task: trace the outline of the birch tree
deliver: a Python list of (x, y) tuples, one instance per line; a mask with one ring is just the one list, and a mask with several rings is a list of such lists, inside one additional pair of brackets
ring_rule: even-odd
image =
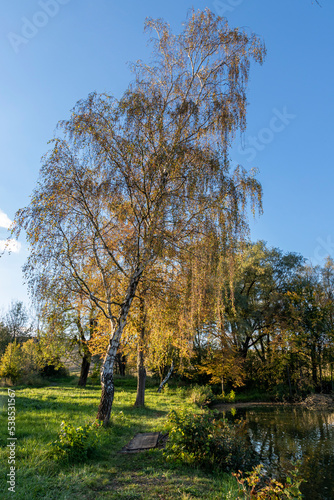
[(102, 394), (97, 417), (107, 425), (110, 418), (114, 392), (113, 368), (117, 351), (137, 287), (143, 276), (150, 276), (150, 270), (159, 261), (176, 261), (189, 247), (196, 248), (196, 244), (212, 227), (230, 238), (246, 229), (245, 208), (248, 199), (255, 205), (260, 203), (261, 187), (254, 177), (239, 166), (231, 169), (228, 152), (237, 131), (243, 132), (246, 125), (246, 90), (251, 60), (262, 63), (266, 48), (258, 37), (243, 30), (230, 28), (225, 20), (206, 10), (191, 12), (180, 34), (175, 36), (164, 21), (147, 19), (146, 30), (152, 33), (153, 56), (150, 65), (139, 62), (133, 65), (134, 80), (119, 100), (107, 94), (99, 95), (93, 93), (76, 105), (69, 119), (59, 124), (59, 132), (44, 160), (38, 184), (33, 194), (30, 205), (16, 214), (16, 236), (24, 227), (31, 250), (27, 271), (28, 279), (42, 266), (55, 276), (65, 269), (73, 277), (73, 292), (86, 296), (108, 321), (110, 338), (101, 373)]

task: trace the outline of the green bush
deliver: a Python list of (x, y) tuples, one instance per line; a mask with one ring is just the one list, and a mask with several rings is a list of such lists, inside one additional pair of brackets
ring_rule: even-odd
[(14, 341), (13, 343), (9, 343), (1, 359), (0, 366), (0, 377), (11, 380), (15, 384), (20, 377), (24, 363), (21, 346)]
[(102, 424), (98, 421), (76, 428), (72, 425), (63, 421), (62, 420), (60, 431), (58, 435), (58, 439), (52, 444), (52, 453), (56, 458), (72, 462), (80, 462), (85, 460), (91, 456), (98, 445), (99, 439), (99, 429)]
[(235, 401), (235, 397), (236, 395), (234, 391), (232, 389), (229, 394), (222, 393), (221, 395), (215, 396), (215, 402), (224, 403), (232, 403)]
[(173, 410), (168, 417), (167, 429), (169, 433), (169, 438), (165, 452), (166, 459), (175, 463), (184, 462), (190, 464), (199, 465), (206, 468), (228, 471), (249, 470), (255, 463), (256, 456), (247, 440), (245, 428), (243, 422), (239, 421), (231, 425), (219, 412), (213, 411), (207, 411), (202, 414), (186, 414), (184, 411), (178, 414)]
[(39, 342), (30, 339), (20, 344), (15, 341), (7, 346), (5, 352), (1, 358), (0, 365), (0, 377), (10, 380), (14, 383), (18, 383), (26, 385), (43, 385), (42, 377), (62, 377), (69, 376), (69, 372), (60, 362), (55, 365), (51, 365), (45, 358)]
[(190, 399), (192, 403), (196, 404), (197, 406), (202, 407), (206, 406), (212, 402), (214, 398), (211, 387), (206, 385), (207, 386), (194, 385), (192, 388), (190, 395)]
[(179, 398), (184, 400), (185, 399), (187, 398), (189, 392), (187, 388), (185, 387), (178, 387), (175, 389), (175, 393), (179, 396)]
[(300, 478), (299, 470), (296, 466), (285, 479), (285, 484), (274, 479), (265, 478), (262, 471), (263, 465), (261, 464), (253, 468), (251, 472), (247, 473), (245, 479), (241, 472), (233, 474), (241, 487), (238, 493), (242, 493), (245, 500), (300, 500), (304, 497), (300, 491), (300, 484), (305, 481)]

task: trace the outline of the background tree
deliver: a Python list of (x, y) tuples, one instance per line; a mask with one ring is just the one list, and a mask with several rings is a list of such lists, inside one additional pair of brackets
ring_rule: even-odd
[(334, 263), (333, 259), (328, 256), (324, 266), (321, 271), (321, 281), (324, 292), (324, 301), (327, 309), (326, 320), (326, 336), (324, 350), (324, 359), (329, 364), (331, 381), (331, 390), (334, 391), (334, 381), (333, 377), (334, 365)]
[(0, 362), (0, 377), (11, 380), (15, 384), (20, 377), (22, 373), (22, 355), (20, 345), (15, 341), (8, 344), (3, 355), (2, 356)]
[(268, 249), (262, 241), (255, 244), (245, 243), (237, 245), (233, 253), (230, 248), (228, 252), (221, 246), (213, 246), (206, 249), (207, 263), (201, 266), (201, 272), (196, 271), (197, 277), (196, 293), (194, 295), (198, 297), (195, 326), (197, 333), (195, 338), (197, 358), (195, 364), (200, 372), (211, 375), (211, 380), (219, 381), (223, 386), (228, 380), (235, 386), (242, 385), (247, 369), (247, 358), (257, 359), (258, 377), (260, 368), (262, 373), (275, 371), (270, 368), (272, 361), (271, 351), (275, 338), (283, 327), (284, 319), (284, 298), (292, 279), (301, 267), (302, 257), (291, 253), (285, 254), (278, 249)]
[[(30, 276), (29, 285), (29, 291), (32, 298), (38, 315), (39, 325), (38, 337), (42, 337), (40, 330), (52, 330), (54, 335), (59, 336), (58, 340), (66, 345), (69, 351), (67, 357), (70, 357), (70, 351), (74, 352), (72, 358), (76, 359), (78, 354), (81, 358), (81, 363), (80, 374), (78, 385), (83, 387), (86, 385), (89, 372), (92, 354), (89, 347), (89, 341), (96, 326), (97, 319), (96, 306), (89, 301), (86, 297), (74, 292), (76, 282), (65, 267), (57, 274), (46, 271), (41, 268), (37, 268)], [(30, 273), (30, 263), (28, 263), (25, 272)]]
[(30, 337), (33, 328), (32, 325), (29, 321), (29, 315), (22, 301), (12, 301), (6, 313), (3, 318), (3, 323), (7, 329), (10, 335), (12, 342), (16, 341), (20, 342), (26, 340)]
[(5, 351), (7, 346), (11, 341), (11, 337), (10, 332), (7, 326), (2, 322), (0, 322), (0, 357)]
[(240, 255), (233, 285), (233, 301), (229, 296), (226, 305), (226, 319), (229, 323), (234, 345), (245, 359), (250, 348), (254, 349), (263, 362), (266, 358), (266, 352), (269, 347), (271, 338), (279, 328), (283, 318), (283, 299), (290, 286), (291, 281), (301, 268), (303, 260), (301, 256), (293, 253), (285, 254), (277, 248), (268, 249), (262, 241), (248, 245)]
[(330, 351), (332, 347), (333, 335), (332, 311), (333, 305), (331, 298), (332, 292), (328, 286), (328, 274), (329, 268), (322, 270), (319, 267), (305, 266), (294, 281), (292, 290), (288, 295), (288, 301), (291, 338), (291, 343), (298, 356), (298, 361), (299, 369), (302, 369), (301, 360), (308, 371), (309, 367), (314, 388), (321, 389), (323, 377), (324, 355), (326, 351)]
[(80, 373), (78, 383), (79, 386), (85, 387), (86, 385), (90, 367), (92, 355), (89, 345), (89, 341), (93, 334), (97, 321), (94, 308), (90, 307), (86, 308), (76, 303), (69, 304), (65, 302), (62, 306), (52, 303), (44, 303), (41, 311), (42, 317), (42, 326), (39, 332), (38, 339), (44, 342), (48, 338), (52, 339), (53, 344), (58, 344), (60, 348), (60, 356), (65, 356), (67, 360), (72, 360), (76, 363), (78, 356), (81, 360)]

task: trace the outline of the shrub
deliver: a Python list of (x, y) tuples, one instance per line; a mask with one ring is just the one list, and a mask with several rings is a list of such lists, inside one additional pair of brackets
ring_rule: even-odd
[(41, 352), (40, 354), (38, 343), (33, 340), (35, 339), (30, 339), (22, 344), (21, 347), (22, 356), (24, 361), (24, 365), (23, 370), (25, 374), (39, 373), (38, 372), (41, 366)]
[(235, 395), (236, 397), (234, 390), (231, 390), (229, 394), (225, 394), (224, 392), (220, 395), (219, 396), (215, 396), (215, 400), (216, 402), (229, 403), (233, 403), (235, 400)]
[(20, 344), (15, 341), (7, 346), (6, 350), (1, 359), (0, 368), (0, 377), (11, 380), (14, 384), (17, 382), (29, 385), (39, 384), (43, 384), (41, 377), (46, 377), (50, 376), (57, 377), (69, 376), (69, 372), (60, 362), (55, 365), (51, 365), (45, 359), (40, 344), (33, 339), (30, 339)]
[(211, 387), (207, 386), (194, 385), (191, 391), (190, 398), (191, 402), (195, 404), (200, 407), (202, 407), (206, 406), (211, 403), (214, 397), (212, 392)]
[(52, 453), (56, 458), (72, 462), (80, 462), (90, 457), (93, 453), (99, 441), (99, 435), (98, 431), (102, 424), (98, 421), (94, 421), (93, 423), (82, 426), (76, 428), (72, 425), (62, 420), (58, 437), (58, 438), (52, 445)]
[(178, 395), (180, 399), (186, 399), (186, 398), (188, 395), (188, 389), (185, 387), (177, 387), (175, 390), (176, 394)]
[(186, 414), (184, 411), (178, 414), (173, 411), (169, 414), (167, 428), (169, 432), (169, 438), (165, 452), (166, 459), (174, 462), (184, 462), (190, 464), (199, 465), (206, 468), (214, 468), (225, 471), (249, 470), (255, 464), (255, 454), (247, 441), (245, 429), (243, 422), (239, 421), (237, 423), (231, 424), (216, 411), (207, 411), (202, 414)]
[(20, 345), (15, 342), (8, 344), (8, 345), (1, 359), (0, 370), (0, 377), (11, 380), (15, 384), (19, 378), (21, 374), (23, 365), (23, 358)]
[(251, 472), (245, 474), (249, 477), (244, 478), (241, 472), (234, 474), (239, 484), (242, 487), (239, 493), (243, 493), (245, 500), (299, 500), (303, 498), (303, 496), (299, 488), (301, 484), (304, 480), (300, 478), (299, 471), (296, 466), (294, 470), (290, 471), (290, 475), (285, 479), (285, 484), (274, 479), (264, 478), (262, 471), (263, 464), (257, 465)]

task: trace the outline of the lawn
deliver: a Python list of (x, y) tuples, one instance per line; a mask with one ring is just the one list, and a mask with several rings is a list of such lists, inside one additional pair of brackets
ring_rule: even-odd
[(227, 474), (215, 475), (195, 469), (166, 462), (161, 448), (134, 454), (119, 454), (122, 447), (138, 432), (163, 431), (165, 420), (170, 410), (186, 407), (189, 412), (199, 411), (197, 407), (188, 400), (187, 391), (169, 388), (161, 394), (157, 394), (157, 388), (149, 379), (146, 394), (146, 409), (134, 409), (136, 380), (129, 377), (116, 379), (116, 389), (110, 427), (100, 429), (101, 439), (96, 454), (84, 463), (67, 464), (54, 460), (50, 455), (50, 445), (57, 437), (62, 419), (77, 426), (92, 422), (95, 418), (100, 396), (100, 386), (89, 385), (84, 389), (76, 387), (77, 379), (73, 377), (42, 387), (16, 387), (16, 481), (15, 494), (8, 491), (7, 475), (9, 471), (7, 439), (8, 435), (7, 424), (7, 388), (0, 388), (1, 408), (0, 427), (1, 461), (1, 498), (32, 499), (72, 499), (91, 500), (95, 499), (144, 500), (171, 499), (188, 500), (202, 498), (206, 500), (238, 498), (235, 480)]

